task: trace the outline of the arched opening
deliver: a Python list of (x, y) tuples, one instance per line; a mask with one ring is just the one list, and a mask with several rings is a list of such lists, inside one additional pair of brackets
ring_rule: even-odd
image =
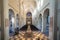
[(42, 31), (42, 14), (40, 14), (39, 17), (39, 21), (40, 31)]
[(43, 23), (44, 27), (43, 25), (45, 31), (44, 32), (48, 37), (49, 33), (49, 26), (50, 20), (49, 13), (49, 9), (46, 9), (44, 12), (43, 19), (44, 17), (43, 21), (44, 19)]
[(20, 15), (16, 14), (16, 28), (19, 28), (19, 16)]
[(14, 34), (14, 26), (15, 24), (14, 23), (14, 18), (15, 20), (14, 15), (14, 13), (12, 9), (9, 9), (9, 36), (15, 35)]
[(31, 22), (32, 25), (32, 14), (33, 13), (29, 12), (26, 14), (26, 24), (29, 22)]
[(27, 31), (28, 26), (30, 23), (30, 27), (32, 31), (38, 31), (40, 29), (38, 29), (33, 25), (32, 24), (32, 16), (31, 12), (27, 12), (26, 17), (26, 25), (25, 25), (21, 28), (19, 29), (22, 31)]

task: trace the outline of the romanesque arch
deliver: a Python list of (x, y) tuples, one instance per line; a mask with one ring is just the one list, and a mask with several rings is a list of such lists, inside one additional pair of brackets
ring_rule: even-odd
[(27, 12), (26, 17), (26, 25), (25, 25), (21, 28), (19, 29), (23, 31), (27, 31), (28, 26), (27, 28), (27, 26), (30, 24), (27, 22), (31, 22), (30, 25), (31, 30), (33, 31), (37, 31), (40, 30), (33, 25), (32, 24), (32, 13), (31, 12)]
[(45, 31), (43, 32), (47, 35), (49, 35), (49, 26), (50, 20), (49, 13), (49, 9), (47, 9), (49, 8), (45, 9), (43, 16), (43, 21), (44, 19), (43, 24), (43, 26)]
[(19, 27), (19, 14), (16, 14), (16, 27), (20, 28)]
[(32, 25), (32, 13), (31, 12), (27, 12), (26, 17), (26, 25), (28, 21), (30, 21)]
[(39, 17), (39, 23), (40, 31), (42, 31), (42, 14), (40, 14)]
[(9, 34), (11, 37), (14, 33), (14, 24), (15, 26), (14, 21), (14, 11), (11, 9), (9, 9)]

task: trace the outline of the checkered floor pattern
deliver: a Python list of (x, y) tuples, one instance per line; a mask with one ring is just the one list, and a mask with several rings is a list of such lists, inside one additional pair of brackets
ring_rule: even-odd
[(42, 33), (41, 33), (38, 31), (33, 31), (33, 36), (34, 34), (33, 38), (24, 38), (25, 31), (24, 33), (24, 31), (20, 31), (18, 35), (13, 36), (8, 39), (11, 40), (49, 40), (47, 36)]

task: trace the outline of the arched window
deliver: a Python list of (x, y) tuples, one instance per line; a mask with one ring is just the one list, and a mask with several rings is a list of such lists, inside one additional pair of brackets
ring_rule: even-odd
[(49, 24), (49, 11), (46, 18), (47, 18), (47, 24)]
[(17, 13), (16, 18), (16, 27), (19, 27), (19, 15)]
[(44, 16), (46, 19), (46, 24), (49, 24), (50, 19), (49, 14), (49, 9), (46, 9), (44, 12)]
[(48, 25), (50, 20), (49, 15), (49, 11), (48, 9), (46, 17), (47, 19), (47, 23)]
[(50, 20), (49, 13), (49, 9), (46, 9), (44, 12), (44, 20), (45, 32), (46, 35), (49, 35), (49, 26)]
[(42, 32), (42, 14), (40, 14), (39, 17), (39, 23), (40, 29)]
[(29, 12), (25, 15), (29, 17), (32, 16), (31, 12)]
[(29, 22), (31, 22), (32, 25), (32, 13), (31, 12), (27, 12), (26, 17), (26, 24)]
[(14, 13), (12, 9), (9, 9), (9, 34), (11, 37), (14, 33)]

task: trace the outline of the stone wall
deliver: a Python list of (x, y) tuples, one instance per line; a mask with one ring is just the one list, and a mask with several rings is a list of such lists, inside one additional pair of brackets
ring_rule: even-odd
[[(40, 4), (39, 8), (40, 7), (37, 11), (36, 9), (36, 13), (33, 19), (33, 25), (35, 25), (39, 30), (40, 28), (40, 24), (39, 21), (40, 23), (39, 17), (41, 13), (43, 17), (44, 13), (44, 12), (47, 8), (50, 9), (50, 5), (49, 7), (50, 3), (49, 5), (49, 0), (40, 0), (41, 5), (40, 3), (39, 6)], [(43, 25), (43, 24), (42, 23), (42, 25)]]
[[(16, 27), (16, 15), (18, 14), (19, 15), (19, 17), (21, 16), (19, 15), (20, 13), (19, 12), (20, 11), (19, 7), (21, 6), (19, 5), (19, 0), (8, 0), (8, 11), (9, 9), (12, 9), (14, 13), (15, 20), (14, 21), (15, 21), (14, 23), (15, 23), (15, 27)], [(19, 25), (20, 25), (20, 20), (19, 20)], [(9, 14), (8, 14), (9, 15)], [(20, 19), (20, 18), (19, 19)]]

